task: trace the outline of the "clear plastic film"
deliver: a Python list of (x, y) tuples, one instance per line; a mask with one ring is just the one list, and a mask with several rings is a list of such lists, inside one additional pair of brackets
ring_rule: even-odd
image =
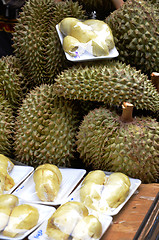
[(46, 235), (51, 239), (57, 240), (62, 239), (85, 240), (94, 239), (98, 239), (101, 237), (102, 233), (102, 224), (98, 217), (88, 213), (90, 212), (88, 210), (83, 203), (72, 201), (73, 202), (68, 202), (60, 206), (53, 214), (49, 219), (47, 224), (46, 231)]
[(62, 20), (58, 25), (60, 31), (63, 35), (63, 48), (65, 52), (72, 56), (82, 55), (85, 51), (91, 54), (96, 57), (103, 56), (108, 56), (111, 49), (115, 47), (113, 35), (110, 27), (104, 21), (93, 19), (86, 20), (84, 21), (71, 17), (67, 17)]
[(14, 180), (13, 179), (10, 175), (10, 174), (14, 167), (14, 165), (10, 159), (4, 155), (2, 154), (0, 154), (0, 194), (2, 194), (6, 191), (9, 191), (15, 184)]
[(38, 166), (35, 170), (33, 177), (33, 179), (35, 183), (35, 192), (41, 201), (51, 202), (54, 201), (58, 194), (62, 180), (62, 176), (61, 172), (57, 166), (52, 164), (45, 164)]

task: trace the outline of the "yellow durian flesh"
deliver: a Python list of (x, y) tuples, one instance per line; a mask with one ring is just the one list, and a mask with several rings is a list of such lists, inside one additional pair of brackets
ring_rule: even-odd
[(105, 183), (106, 179), (106, 175), (105, 175), (104, 171), (100, 170), (96, 170), (89, 172), (84, 179), (82, 183), (83, 184), (87, 183), (87, 181), (90, 181), (96, 183), (96, 184), (100, 184), (100, 185)]
[(85, 48), (84, 44), (82, 45), (77, 39), (73, 37), (68, 35), (69, 36), (64, 37), (63, 42), (63, 47), (64, 51), (70, 55), (70, 56), (74, 57), (78, 55), (78, 56), (83, 54), (85, 52)]
[(60, 170), (56, 165), (47, 163), (45, 164), (40, 165), (35, 169), (37, 170), (43, 168), (43, 169), (47, 169), (52, 171), (57, 175), (59, 184), (61, 183), (62, 179), (62, 175)]
[(122, 202), (124, 202), (129, 193), (130, 186), (131, 184), (129, 178), (125, 174), (121, 173), (113, 173), (109, 176), (107, 184), (105, 185), (103, 190), (102, 195), (103, 200), (107, 202), (109, 206), (109, 207), (114, 208), (118, 207)]
[(54, 201), (54, 200), (58, 193), (60, 188), (60, 184), (59, 184), (57, 175), (52, 171), (48, 169), (46, 169), (40, 168), (34, 172), (33, 178), (35, 183), (35, 187), (36, 193), (40, 200), (43, 201), (47, 201), (49, 202)]
[(7, 206), (2, 206), (4, 207), (0, 207), (0, 231), (2, 231), (6, 226), (8, 222), (9, 218), (10, 215), (12, 210), (11, 209), (11, 208)]
[[(107, 24), (103, 21), (95, 19), (90, 19), (83, 22), (85, 23), (85, 24), (91, 27), (93, 31), (97, 34), (98, 37), (96, 41), (96, 45), (97, 43), (100, 47), (101, 44), (103, 47), (103, 49), (106, 44), (107, 48), (109, 51), (115, 47), (114, 39), (111, 28), (110, 28), (108, 24)], [(109, 55), (107, 54), (105, 53), (105, 55)], [(102, 43), (99, 42), (104, 42)]]
[(90, 29), (92, 28), (82, 22), (80, 20), (77, 24), (72, 27), (69, 35), (74, 37), (75, 38), (80, 42), (82, 43), (86, 43), (93, 39), (93, 38), (97, 37), (97, 34)]
[(76, 19), (78, 18), (71, 17), (67, 17), (63, 19), (59, 24), (59, 28), (60, 32), (64, 34), (66, 37), (66, 35), (70, 35), (71, 29), (81, 20)]
[(22, 234), (28, 230), (29, 230), (34, 227), (37, 223), (39, 218), (39, 213), (37, 209), (37, 208), (27, 204), (22, 204), (17, 206), (12, 210), (8, 224), (5, 228), (3, 232), (4, 237), (5, 236), (14, 238), (17, 234)]
[(84, 205), (83, 203), (79, 202), (71, 201), (73, 202), (68, 202), (60, 206), (53, 214), (48, 221), (47, 228), (57, 228), (64, 233), (70, 235), (78, 221), (83, 217), (88, 215), (88, 210)]
[(18, 205), (19, 201), (18, 197), (12, 194), (3, 194), (1, 195), (0, 196), (0, 208), (6, 207), (6, 206), (10, 208), (11, 209), (12, 209), (16, 206)]
[(46, 233), (50, 240), (68, 240), (69, 239), (69, 235), (65, 233), (64, 233), (58, 229), (51, 227), (53, 228), (48, 228), (46, 229)]
[(100, 238), (100, 237), (102, 233), (102, 225), (98, 218), (93, 215), (90, 215), (83, 217), (77, 224), (74, 229), (72, 235), (75, 239), (84, 239), (82, 240), (91, 239), (95, 239)]
[(5, 185), (5, 175), (4, 174), (0, 172), (0, 194), (3, 194), (4, 193)]
[(4, 190), (7, 191), (9, 191), (15, 184), (14, 179), (8, 174), (6, 174), (5, 179), (5, 186)]
[(9, 158), (2, 154), (0, 154), (0, 172), (2, 170), (3, 171), (7, 171), (8, 173), (13, 169), (14, 165), (12, 162)]

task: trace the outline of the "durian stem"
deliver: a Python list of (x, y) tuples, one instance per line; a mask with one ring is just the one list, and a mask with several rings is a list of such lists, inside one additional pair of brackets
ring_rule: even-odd
[(120, 8), (124, 3), (124, 1), (122, 0), (112, 0), (113, 4), (116, 9)]
[(123, 109), (122, 113), (121, 118), (120, 118), (122, 122), (132, 122), (133, 120), (132, 114), (133, 112), (133, 106), (134, 108), (133, 104), (132, 104), (125, 102), (124, 102), (122, 106), (122, 111)]
[(155, 72), (154, 71), (151, 75), (151, 80), (153, 84), (156, 88), (159, 93), (159, 73)]

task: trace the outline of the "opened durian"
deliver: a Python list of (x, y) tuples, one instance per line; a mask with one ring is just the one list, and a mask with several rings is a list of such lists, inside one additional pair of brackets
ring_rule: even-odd
[(13, 109), (12, 110), (11, 106), (7, 100), (0, 94), (0, 153), (5, 155), (6, 156), (13, 156), (13, 150), (12, 146), (13, 142), (14, 122)]
[(115, 111), (110, 111), (109, 109), (103, 108), (96, 109), (92, 111), (86, 116), (81, 124), (77, 137), (77, 149), (80, 154), (80, 158), (82, 159), (86, 166), (91, 166), (92, 169), (100, 169), (113, 172), (121, 172), (131, 177), (141, 179), (143, 183), (155, 182), (159, 175), (159, 151), (158, 147), (159, 135), (159, 123), (154, 119), (150, 117), (132, 117), (133, 104), (123, 103), (123, 112), (120, 117)]
[(75, 141), (75, 137), (77, 129), (79, 125), (79, 121), (78, 112), (75, 105), (72, 101), (68, 101), (62, 98), (57, 97), (54, 92), (54, 86), (45, 84), (36, 88), (29, 93), (23, 103), (19, 110), (15, 125), (15, 140), (14, 142), (16, 159), (28, 165), (37, 166), (41, 164), (48, 163), (54, 164), (58, 166), (69, 166), (74, 163), (76, 148)]
[(37, 2), (36, 0), (27, 1), (22, 9), (22, 10), (15, 26), (15, 31), (13, 34), (13, 44), (15, 55), (20, 61), (23, 71), (25, 75), (29, 81), (34, 86), (40, 85), (42, 83), (52, 83), (55, 75), (61, 71), (65, 67), (70, 65), (70, 63), (66, 58), (64, 53), (55, 27), (63, 18), (68, 17), (74, 17), (78, 18), (80, 17), (86, 19), (86, 15), (85, 12), (79, 4), (71, 1), (61, 2), (57, 3), (53, 0), (41, 0)]
[(118, 61), (108, 61), (101, 63), (93, 63), (85, 65), (80, 64), (66, 70), (65, 70), (55, 78), (55, 82), (54, 86), (55, 92), (58, 96), (62, 96), (69, 99), (73, 99), (102, 102), (107, 103), (111, 105), (116, 105), (120, 106), (124, 100), (134, 104), (137, 109), (142, 109), (150, 110), (156, 113), (159, 109), (159, 94), (152, 83), (148, 78), (148, 77), (129, 65), (124, 64)]
[(119, 59), (124, 62), (131, 65), (136, 67), (137, 69), (141, 69), (143, 73), (150, 75), (152, 71), (159, 71), (159, 38), (158, 34), (159, 30), (159, 25), (156, 19), (156, 13), (155, 9), (152, 4), (147, 1), (141, 0), (142, 1), (134, 0), (127, 0), (119, 9), (111, 13), (104, 21), (109, 25), (112, 30), (114, 38), (115, 44), (119, 52)]

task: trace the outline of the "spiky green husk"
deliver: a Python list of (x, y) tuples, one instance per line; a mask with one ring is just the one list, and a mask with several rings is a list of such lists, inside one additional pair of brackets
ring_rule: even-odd
[(18, 66), (15, 56), (9, 55), (11, 56), (2, 57), (0, 60), (0, 90), (1, 94), (3, 94), (5, 99), (8, 100), (8, 101), (13, 109), (16, 110), (21, 102), (23, 97), (23, 92), (22, 88), (23, 84), (23, 77)]
[(79, 124), (78, 113), (72, 101), (66, 100), (62, 98), (57, 97), (54, 93), (53, 89), (53, 85), (49, 85), (45, 84), (38, 87), (31, 91), (24, 100), (22, 105), (19, 109), (17, 119), (16, 117), (15, 132), (15, 143), (14, 141), (16, 159), (28, 165), (34, 166), (34, 167), (47, 162), (55, 164), (59, 166), (70, 166), (75, 158), (75, 137), (77, 128)]
[(133, 178), (137, 178), (141, 179), (143, 183), (155, 182), (159, 176), (159, 150), (158, 146), (159, 140), (159, 123), (156, 122), (156, 120), (146, 117), (140, 118), (136, 117), (132, 123), (125, 123), (121, 122), (119, 117), (116, 113), (104, 108), (99, 108), (92, 111), (85, 117), (79, 129), (79, 132), (77, 136), (77, 149), (79, 152), (81, 158), (87, 166), (91, 166), (92, 169), (100, 169), (108, 171), (117, 172), (122, 172)]
[(66, 16), (70, 16), (84, 18), (85, 13), (79, 5), (70, 1), (63, 2), (59, 3), (55, 3), (54, 0), (30, 0), (32, 1), (27, 1), (23, 8), (19, 18), (16, 20), (18, 21), (15, 27), (15, 32), (13, 33), (13, 37), (15, 53), (16, 57), (20, 60), (23, 70), (26, 76), (30, 79), (30, 83), (34, 86), (40, 85), (42, 83), (52, 83), (55, 75), (68, 65), (69, 66), (70, 62), (66, 60), (66, 58), (63, 50), (55, 27), (58, 22)]
[(77, 65), (64, 71), (59, 75), (55, 79), (55, 91), (57, 95), (62, 96), (66, 98), (73, 99), (94, 101), (107, 103), (111, 105), (116, 105), (121, 106), (124, 100), (134, 104), (137, 109), (141, 109), (150, 110), (154, 112), (159, 111), (159, 94), (148, 77), (129, 65), (123, 64), (118, 61), (108, 61), (103, 63), (92, 63), (92, 65), (88, 65), (83, 67), (82, 65)]
[(159, 26), (158, 21), (156, 21), (157, 16), (156, 11), (153, 7), (153, 5), (146, 2), (142, 0), (141, 1), (135, 0), (127, 0), (120, 8), (109, 15), (105, 20), (107, 24), (111, 27), (113, 33), (115, 44), (119, 52), (119, 59), (126, 63), (136, 67), (137, 69), (141, 69), (141, 71), (149, 75), (154, 71), (159, 71), (158, 65), (159, 59), (159, 38), (158, 34), (159, 30)]
[(5, 155), (9, 157), (13, 157), (12, 147), (13, 141), (14, 122), (13, 111), (8, 101), (0, 94), (0, 153)]

